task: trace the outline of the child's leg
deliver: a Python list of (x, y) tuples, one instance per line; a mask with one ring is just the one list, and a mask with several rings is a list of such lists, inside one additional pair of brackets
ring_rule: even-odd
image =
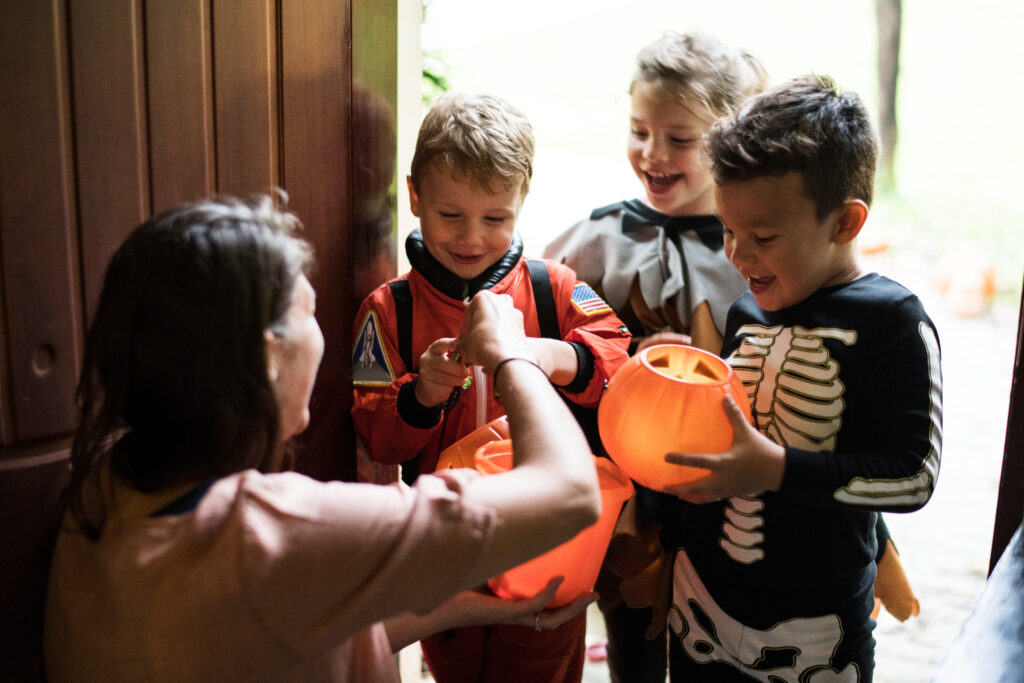
[(635, 609), (621, 603), (615, 607), (603, 613), (608, 641), (607, 648), (609, 673), (612, 683), (664, 683), (667, 669), (666, 638), (664, 629), (652, 640), (645, 639), (645, 631), (650, 623), (652, 610), (650, 607)]
[(751, 683), (752, 679), (731, 666), (718, 662), (703, 664), (697, 663), (690, 659), (680, 645), (678, 640), (669, 633), (668, 640), (668, 652), (670, 679), (671, 683), (698, 681), (710, 683)]
[(424, 657), (434, 678), (437, 683), (479, 683), (483, 681), (483, 670), (485, 645), (489, 636), (489, 627), (482, 626), (451, 629), (425, 638), (421, 642)]
[[(609, 673), (613, 683), (664, 683), (667, 666), (665, 616), (671, 596), (671, 557), (664, 551), (659, 538), (661, 525), (658, 521), (673, 513), (677, 514), (675, 499), (637, 485), (635, 495), (626, 503), (619, 519), (595, 588), (602, 598), (599, 602), (606, 628)], [(629, 607), (627, 597), (631, 603), (643, 607)], [(660, 628), (657, 634), (651, 632)]]
[(528, 683), (579, 683), (582, 678), (585, 650), (586, 616), (585, 611), (557, 628), (550, 630), (536, 631), (530, 627), (503, 625), (492, 626), (485, 650), (483, 680), (487, 683), (499, 683), (517, 681)]

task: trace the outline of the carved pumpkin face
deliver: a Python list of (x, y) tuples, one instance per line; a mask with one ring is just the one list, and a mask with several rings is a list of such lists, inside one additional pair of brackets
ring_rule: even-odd
[(725, 395), (730, 394), (750, 419), (749, 401), (740, 379), (720, 357), (697, 348), (677, 345), (657, 345), (643, 350), (624, 364), (611, 379), (601, 401), (598, 412), (598, 424), (603, 444), (612, 458), (631, 479), (648, 488), (662, 491), (667, 486), (693, 480), (706, 474), (707, 470), (665, 463), (664, 457), (668, 452), (689, 453), (720, 453), (732, 446), (733, 432), (721, 403)]

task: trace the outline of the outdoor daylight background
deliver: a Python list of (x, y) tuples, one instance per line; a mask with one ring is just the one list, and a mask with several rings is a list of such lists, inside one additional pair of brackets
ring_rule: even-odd
[[(934, 497), (920, 513), (886, 516), (923, 609), (920, 616), (902, 624), (885, 614), (879, 619), (876, 682), (928, 681), (977, 599), (987, 572), (1024, 265), (1024, 202), (1019, 202), (1024, 141), (1019, 129), (1024, 98), (1018, 70), (1024, 62), (1024, 4), (1010, 1), (904, 0), (897, 105), (899, 136), (893, 186), (880, 189), (861, 239), (867, 266), (902, 282), (920, 294), (938, 327), (943, 353), (945, 403), (943, 468)], [(832, 75), (843, 88), (857, 91), (873, 113), (878, 111), (875, 0), (723, 0), (699, 3), (681, 0), (428, 0), (421, 33), (425, 67), (453, 88), (501, 95), (523, 109), (534, 126), (537, 142), (534, 179), (518, 225), (528, 255), (539, 255), (545, 244), (596, 207), (640, 195), (642, 190), (626, 159), (628, 89), (636, 52), (668, 30), (703, 29), (758, 56), (775, 82), (810, 72)], [(588, 668), (587, 681), (608, 680), (598, 667)], [(995, 286), (994, 296), (985, 297), (985, 281)]]

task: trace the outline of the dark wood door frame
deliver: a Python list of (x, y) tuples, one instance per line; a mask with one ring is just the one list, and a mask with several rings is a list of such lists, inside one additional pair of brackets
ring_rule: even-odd
[(0, 417), (0, 680), (42, 681), (40, 646), (43, 595), (56, 520), (56, 497), (67, 479), (69, 438), (75, 423), (74, 395), (85, 332), (109, 256), (135, 225), (170, 206), (220, 193), (241, 195), (283, 187), (318, 255), (313, 279), (326, 349), (314, 395), (317, 426), (305, 440), (301, 470), (320, 478), (354, 478), (354, 437), (350, 416), (351, 319), (354, 314), (353, 197), (358, 171), (354, 149), (373, 135), (353, 124), (353, 86), (396, 90), (397, 0), (186, 0), (82, 2), (67, 0), (6, 0), (0, 5)]
[(1021, 303), (1019, 311), (1017, 341), (1007, 420), (1003, 460), (999, 487), (989, 567), (991, 573), (1013, 535), (1024, 518), (1024, 292), (1022, 292)]

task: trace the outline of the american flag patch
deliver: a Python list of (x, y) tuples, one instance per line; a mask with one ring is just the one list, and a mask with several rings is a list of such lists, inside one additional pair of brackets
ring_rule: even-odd
[(598, 313), (611, 312), (612, 310), (608, 305), (591, 287), (584, 283), (577, 283), (574, 287), (571, 300), (574, 306), (587, 316), (590, 316)]

